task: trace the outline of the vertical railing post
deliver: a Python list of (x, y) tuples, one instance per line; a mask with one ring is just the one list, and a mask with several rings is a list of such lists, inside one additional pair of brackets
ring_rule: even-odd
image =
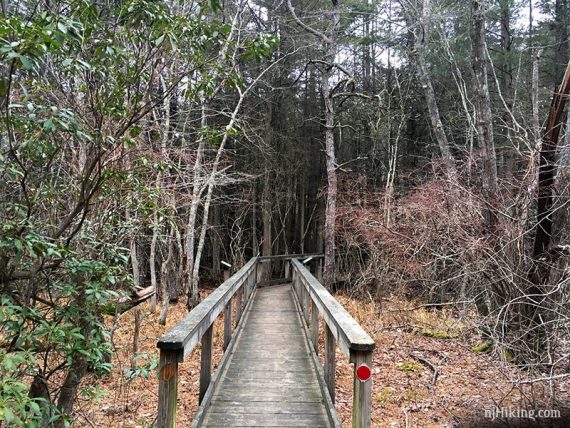
[(305, 288), (304, 299), (304, 310), (305, 322), (308, 327), (310, 318), (309, 310), (309, 305), (310, 305), (312, 301), (309, 290)]
[(213, 322), (206, 331), (202, 337), (201, 344), (201, 360), (200, 381), (199, 400), (200, 404), (209, 386), (211, 379), (212, 356), (213, 334)]
[(256, 271), (256, 282), (258, 283), (260, 282), (262, 278), (263, 268), (263, 263), (260, 261), (257, 262)]
[(318, 281), (322, 284), (323, 282), (323, 259), (321, 258), (318, 259), (317, 270), (317, 274), (316, 276)]
[(317, 307), (315, 303), (311, 299), (311, 320), (310, 327), (311, 339), (315, 353), (318, 355), (319, 321), (319, 312)]
[[(251, 272), (249, 284), (249, 289), (248, 296), (246, 301), (248, 301), (251, 296), (253, 293), (260, 279), (260, 278), (257, 277), (257, 270), (255, 269)], [(261, 265), (259, 261), (258, 260), (257, 264), (258, 268)]]
[(236, 322), (239, 322), (241, 318), (242, 314), (242, 310), (244, 289), (247, 288), (248, 283), (250, 282), (249, 279), (249, 275), (245, 282), (238, 291), (237, 293), (236, 300)]
[(291, 262), (286, 260), (285, 262), (284, 260), (285, 266), (285, 279), (289, 279), (290, 275), (290, 272)]
[(223, 350), (226, 350), (231, 340), (232, 334), (232, 300), (231, 298), (225, 307), (224, 312), (224, 335)]
[(298, 298), (299, 298), (298, 289), (297, 283), (298, 281), (297, 273), (295, 269), (293, 269), (292, 278), (293, 289)]
[(159, 391), (158, 404), (157, 427), (164, 428), (174, 428), (176, 423), (178, 372), (178, 363), (181, 359), (181, 351), (165, 350), (160, 349), (159, 374)]
[(325, 344), (324, 367), (324, 379), (326, 384), (329, 391), (330, 396), (333, 403), (335, 402), (335, 382), (336, 360), (336, 341), (334, 336), (327, 323), (325, 323)]
[(352, 428), (371, 428), (371, 407), (372, 385), (372, 377), (371, 377), (364, 381), (360, 380), (357, 375), (357, 370), (363, 363), (370, 368), (372, 367), (372, 351), (355, 351), (351, 350), (350, 355), (350, 360), (354, 365), (353, 396)]

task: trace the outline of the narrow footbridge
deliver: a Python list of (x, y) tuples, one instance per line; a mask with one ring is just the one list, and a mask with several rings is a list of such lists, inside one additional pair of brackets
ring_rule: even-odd
[[(176, 325), (162, 336), (157, 345), (160, 350), (159, 383), (159, 395), (157, 428), (176, 427), (178, 366), (201, 340), (200, 405), (193, 419), (192, 427), (341, 427), (334, 408), (335, 392), (335, 368), (337, 343), (354, 365), (352, 428), (369, 428), (371, 424), (371, 372), (374, 341), (320, 283), (322, 256), (289, 255), (285, 256), (255, 257), (224, 282)], [(213, 322), (223, 312), (224, 329), (224, 353), (216, 372), (212, 375)], [(322, 318), (324, 329), (324, 365), (319, 360), (319, 326)], [(264, 271), (280, 272), (281, 278), (260, 282)], [(238, 320), (232, 324), (232, 312)]]

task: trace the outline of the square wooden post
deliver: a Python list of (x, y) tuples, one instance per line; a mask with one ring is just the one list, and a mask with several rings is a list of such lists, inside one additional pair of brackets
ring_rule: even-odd
[(352, 425), (353, 428), (371, 428), (371, 409), (372, 387), (372, 377), (365, 381), (361, 381), (357, 376), (356, 371), (360, 365), (365, 364), (371, 369), (372, 367), (372, 351), (355, 351), (351, 350), (350, 360), (354, 365), (353, 396), (353, 402)]
[(336, 341), (334, 336), (328, 325), (325, 322), (325, 334), (324, 377), (325, 382), (329, 391), (330, 396), (333, 403), (335, 402), (335, 382), (336, 360)]
[(247, 286), (248, 281), (249, 283), (249, 277), (248, 279), (244, 285), (238, 290), (236, 298), (236, 321), (239, 322), (241, 318), (243, 309), (242, 304), (243, 306), (243, 298), (244, 290)]
[(226, 350), (231, 340), (232, 334), (232, 300), (231, 298), (225, 307), (224, 312), (224, 335), (223, 350)]
[(202, 337), (201, 344), (201, 360), (200, 381), (199, 400), (200, 404), (210, 384), (211, 379), (212, 357), (213, 335), (213, 324), (211, 324)]
[(315, 303), (311, 299), (311, 318), (310, 331), (311, 339), (315, 353), (318, 355), (318, 350), (319, 328), (319, 312), (317, 307)]
[(177, 398), (178, 372), (178, 363), (181, 359), (181, 351), (165, 350), (160, 349), (159, 376), (159, 391), (158, 404), (157, 427), (162, 428), (174, 428), (176, 424)]

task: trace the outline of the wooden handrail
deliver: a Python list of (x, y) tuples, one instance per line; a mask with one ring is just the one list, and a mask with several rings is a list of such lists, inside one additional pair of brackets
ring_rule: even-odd
[[(325, 343), (324, 376), (327, 387), (332, 400), (334, 403), (335, 379), (335, 361), (336, 342), (354, 365), (353, 398), (353, 405), (352, 424), (353, 428), (369, 428), (371, 424), (371, 404), (372, 382), (371, 377), (365, 381), (361, 381), (357, 375), (357, 370), (362, 364), (372, 368), (372, 354), (375, 344), (373, 340), (298, 259), (292, 259), (291, 263), (293, 267), (293, 285), (303, 312), (305, 322), (310, 326), (310, 338), (313, 343), (313, 347), (318, 353), (318, 312), (322, 315), (325, 322)], [(309, 307), (311, 312), (309, 316)]]
[(226, 321), (224, 325), (224, 351), (231, 337), (231, 306), (232, 298), (236, 295), (238, 322), (242, 312), (242, 305), (246, 304), (253, 293), (256, 283), (256, 267), (258, 259), (254, 257), (233, 275), (223, 283), (180, 321), (159, 339), (157, 346), (160, 350), (159, 377), (159, 396), (157, 426), (161, 428), (174, 428), (176, 424), (176, 409), (178, 374), (178, 363), (182, 362), (185, 356), (192, 351), (200, 340), (202, 341), (200, 382), (200, 401), (202, 401), (210, 384), (211, 376), (212, 359), (213, 323), (221, 312), (225, 311)]
[(314, 259), (324, 258), (324, 255), (321, 253), (315, 253), (313, 254), (300, 254), (280, 255), (262, 256), (258, 256), (258, 261), (263, 262), (269, 260), (285, 260), (298, 259), (302, 258), (305, 259), (311, 257)]

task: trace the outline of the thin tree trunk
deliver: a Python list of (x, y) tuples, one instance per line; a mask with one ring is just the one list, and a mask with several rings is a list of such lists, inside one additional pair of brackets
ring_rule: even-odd
[(506, 127), (506, 134), (509, 141), (514, 126), (512, 113), (514, 98), (513, 66), (511, 61), (513, 37), (511, 27), (511, 19), (512, 9), (510, 0), (502, 0), (500, 3), (500, 18), (501, 38), (502, 60), (500, 61), (501, 73), (501, 77), (503, 89), (502, 91), (506, 106), (508, 110), (504, 115), (504, 120)]
[(556, 0), (554, 12), (555, 14), (555, 20), (554, 31), (556, 35), (556, 39), (557, 43), (555, 47), (554, 61), (555, 73), (555, 85), (562, 81), (565, 71), (567, 65), (570, 60), (570, 56), (569, 25), (569, 0)]
[(541, 53), (540, 49), (534, 53), (532, 60), (532, 114), (531, 123), (534, 137), (535, 141), (539, 141), (540, 137), (539, 107), (539, 98), (538, 94), (539, 88), (539, 64)]
[(158, 214), (156, 209), (153, 213), (153, 233), (150, 248), (149, 260), (150, 270), (150, 275), (151, 285), (153, 292), (151, 299), (150, 308), (151, 313), (154, 313), (156, 311), (157, 299), (157, 291), (158, 293), (157, 284), (156, 261), (156, 253), (159, 230), (158, 219)]
[[(59, 411), (67, 415), (71, 415), (76, 395), (80, 384), (87, 371), (87, 363), (85, 358), (79, 354), (75, 354), (72, 358), (71, 364), (61, 388), (57, 404)], [(65, 419), (61, 418), (53, 424), (55, 428), (63, 428), (66, 426)]]
[(496, 153), (494, 141), (491, 104), (488, 87), (485, 33), (485, 15), (484, 0), (471, 0), (471, 24), (470, 22), (472, 68), (474, 73), (474, 87), (476, 119), (479, 143), (482, 149), (483, 161), (483, 192), (487, 206), (485, 214), (488, 231), (492, 232), (497, 222), (498, 186)]
[(332, 21), (327, 45), (326, 60), (331, 65), (326, 67), (322, 74), (321, 87), (325, 111), (325, 144), (327, 179), (327, 196), (325, 212), (324, 241), (324, 257), (325, 255), (323, 276), (325, 288), (332, 289), (335, 281), (335, 228), (337, 193), (337, 167), (334, 142), (335, 118), (335, 113), (333, 97), (331, 90), (332, 66), (335, 60), (337, 49), (336, 32), (338, 31), (340, 20), (340, 13), (338, 1), (333, 1), (331, 16)]
[(257, 201), (257, 195), (258, 189), (257, 180), (255, 180), (253, 189), (252, 202), (251, 231), (252, 229), (252, 255), (254, 256), (258, 255), (259, 251), (259, 247), (257, 231), (257, 211), (256, 207)]
[(219, 235), (220, 229), (220, 212), (221, 208), (219, 204), (215, 204), (213, 208), (213, 213), (212, 226), (217, 229), (212, 233), (210, 238), (212, 249), (212, 271), (213, 275), (217, 276), (221, 275), (220, 263), (221, 259), (220, 254), (220, 239)]
[(166, 259), (163, 260), (161, 271), (161, 295), (163, 303), (160, 315), (158, 321), (160, 325), (165, 325), (170, 302), (170, 295), (169, 284), (172, 279), (172, 265), (174, 257), (174, 251), (173, 249), (175, 236), (174, 229), (174, 225), (171, 225), (171, 229), (169, 239), (167, 239), (167, 246), (168, 250)]
[(136, 369), (137, 357), (139, 349), (139, 344), (140, 330), (142, 318), (142, 312), (139, 304), (134, 309), (134, 327), (132, 344), (131, 367), (132, 371)]
[[(271, 197), (272, 197), (271, 184), (271, 166), (270, 159), (267, 155), (265, 159), (265, 166), (262, 202), (262, 217), (263, 229), (262, 256), (268, 256), (272, 255), (272, 221), (273, 213)], [(267, 101), (267, 107), (265, 121), (264, 144), (268, 149), (272, 147), (274, 131), (273, 124), (273, 101), (271, 97)], [(272, 263), (268, 261), (263, 264), (262, 281), (270, 281), (272, 273)]]
[(413, 35), (413, 49), (411, 53), (412, 58), (416, 64), (416, 68), (427, 104), (431, 125), (438, 145), (448, 181), (453, 185), (457, 185), (457, 172), (454, 159), (451, 153), (450, 146), (440, 116), (435, 94), (425, 58), (426, 45), (429, 33), (431, 11), (430, 0), (422, 0), (420, 25), (412, 25), (417, 20), (406, 10), (406, 20), (409, 27), (416, 29)]
[[(202, 176), (202, 165), (206, 143), (204, 138), (200, 138), (194, 164), (192, 197), (186, 232), (185, 253), (186, 251), (186, 270), (185, 293), (187, 296), (187, 305), (189, 309), (195, 307), (199, 301), (199, 292), (197, 284), (193, 277), (195, 261), (195, 256), (194, 249), (195, 245), (196, 223), (198, 208), (204, 187)], [(206, 102), (202, 98), (202, 105), (201, 128), (207, 127)]]
[[(270, 167), (266, 165), (266, 169), (264, 175), (264, 187), (262, 199), (262, 221), (263, 227), (262, 250), (262, 256), (268, 256), (272, 255), (272, 209), (270, 198)], [(272, 266), (271, 261), (263, 262), (262, 281), (267, 281), (271, 279)]]

